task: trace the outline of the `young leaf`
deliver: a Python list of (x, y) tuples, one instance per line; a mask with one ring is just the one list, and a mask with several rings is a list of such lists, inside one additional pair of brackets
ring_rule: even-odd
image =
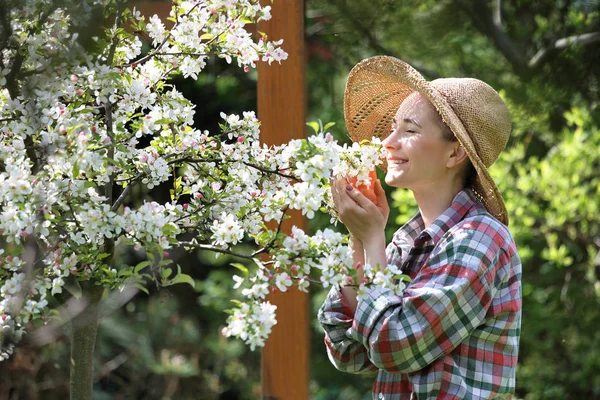
[(231, 265), (239, 270), (246, 276), (248, 275), (248, 270), (243, 264), (237, 263), (231, 263)]

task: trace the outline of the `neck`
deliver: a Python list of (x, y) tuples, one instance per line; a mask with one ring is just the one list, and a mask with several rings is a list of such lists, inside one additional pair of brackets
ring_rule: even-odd
[(425, 227), (427, 227), (433, 223), (437, 218), (449, 208), (455, 196), (464, 188), (460, 181), (454, 181), (447, 184), (436, 183), (424, 188), (419, 188), (419, 190), (412, 190), (424, 222)]

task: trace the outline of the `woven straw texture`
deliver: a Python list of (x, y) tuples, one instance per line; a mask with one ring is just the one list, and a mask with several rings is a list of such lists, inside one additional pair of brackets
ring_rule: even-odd
[(434, 106), (466, 151), (477, 173), (472, 186), (473, 191), (489, 212), (501, 222), (508, 226), (508, 217), (503, 198), (488, 171), (488, 167), (492, 165), (506, 146), (511, 130), (511, 119), (509, 111), (502, 99), (494, 89), (480, 80), (469, 78), (447, 78), (427, 82), (419, 72), (401, 60), (386, 56), (377, 56), (362, 61), (351, 70), (347, 80), (344, 102), (345, 123), (353, 141), (370, 140), (374, 135), (383, 139), (390, 135), (391, 121), (401, 103), (412, 93), (417, 91), (427, 98)]

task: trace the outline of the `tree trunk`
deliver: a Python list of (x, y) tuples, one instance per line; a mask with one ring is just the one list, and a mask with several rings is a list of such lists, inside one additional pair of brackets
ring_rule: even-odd
[(100, 300), (104, 289), (98, 286), (89, 286), (86, 291), (84, 288), (83, 295), (88, 301), (87, 307), (72, 320), (71, 345), (70, 374), (70, 400), (92, 400), (94, 353), (98, 324), (98, 304)]

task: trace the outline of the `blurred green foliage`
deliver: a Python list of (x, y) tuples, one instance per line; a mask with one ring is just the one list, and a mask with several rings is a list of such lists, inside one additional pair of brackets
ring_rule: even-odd
[[(445, 76), (469, 76), (479, 78), (498, 89), (510, 108), (513, 119), (513, 132), (507, 148), (491, 171), (505, 199), (510, 215), (510, 227), (523, 261), (523, 322), (516, 394), (521, 399), (600, 399), (600, 252), (600, 151), (600, 114), (599, 109), (600, 41), (551, 50), (557, 39), (600, 31), (599, 2), (594, 0), (518, 1), (443, 0), (407, 1), (375, 0), (307, 0), (306, 36), (309, 119), (337, 122), (330, 130), (338, 140), (348, 141), (343, 122), (343, 98), (345, 79), (351, 67), (361, 59), (376, 54), (393, 55), (410, 62), (429, 79)], [(195, 286), (179, 285), (139, 294), (124, 307), (103, 321), (98, 336), (95, 394), (96, 399), (258, 399), (260, 391), (260, 354), (220, 335), (233, 294), (231, 276), (239, 271), (228, 265), (239, 260), (223, 256), (217, 259), (206, 253), (187, 254), (176, 251), (171, 255), (195, 281)], [(68, 344), (64, 337), (42, 348), (21, 347), (10, 362), (3, 365), (0, 399), (67, 398)], [(202, 129), (215, 129), (221, 112), (235, 113), (256, 108), (255, 73), (245, 74), (214, 59), (197, 81), (180, 78), (173, 83), (197, 105), (195, 124)], [(328, 361), (316, 315), (326, 291), (312, 287), (311, 314), (311, 391), (315, 400), (337, 399), (360, 400), (369, 398), (374, 375), (348, 375), (335, 370)], [(392, 209), (387, 238), (417, 210), (410, 192), (387, 188)], [(151, 198), (166, 202), (166, 190), (138, 194), (138, 202)], [(329, 216), (323, 215), (311, 221), (312, 230), (329, 225)], [(542, 49), (550, 49), (537, 64), (532, 62)], [(493, 8), (502, 5), (499, 17)]]

